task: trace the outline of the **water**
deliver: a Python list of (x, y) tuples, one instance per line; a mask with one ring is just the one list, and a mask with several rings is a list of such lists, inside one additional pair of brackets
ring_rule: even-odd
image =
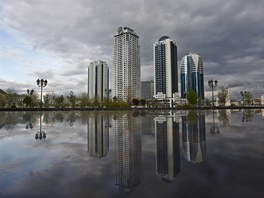
[(205, 197), (264, 197), (264, 154), (263, 150), (264, 136), (264, 110), (257, 110), (233, 111), (228, 110), (224, 111), (159, 111), (67, 112), (0, 112), (0, 197)]

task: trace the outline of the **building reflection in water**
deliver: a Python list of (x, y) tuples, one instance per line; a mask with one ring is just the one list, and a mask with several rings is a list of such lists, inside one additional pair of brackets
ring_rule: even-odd
[(141, 170), (141, 134), (139, 128), (139, 117), (134, 116), (131, 113), (116, 115), (114, 120), (113, 125), (115, 132), (115, 146), (114, 150), (115, 156), (114, 162), (115, 172), (115, 183), (119, 188), (122, 193), (128, 193), (135, 190), (136, 186), (141, 183), (141, 176), (140, 178)]
[(205, 119), (205, 115), (203, 112), (189, 111), (188, 116), (183, 116), (182, 119), (182, 140), (185, 157), (189, 162), (194, 163), (200, 163), (204, 161), (205, 160), (206, 152), (206, 136)]
[(89, 115), (87, 122), (87, 147), (89, 155), (95, 157), (101, 158), (106, 156), (109, 150), (109, 129), (111, 125), (110, 126), (109, 119), (109, 114), (97, 112), (93, 112), (93, 113)]
[(155, 130), (156, 152), (156, 174), (162, 178), (165, 182), (170, 182), (174, 180), (174, 179), (180, 171), (180, 154), (179, 131), (179, 121), (176, 121), (176, 116), (174, 115), (170, 112), (169, 115), (159, 116), (154, 118), (155, 124)]

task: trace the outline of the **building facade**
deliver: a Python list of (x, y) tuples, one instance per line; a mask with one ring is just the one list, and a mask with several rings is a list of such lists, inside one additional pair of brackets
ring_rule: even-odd
[(140, 53), (139, 38), (135, 32), (131, 29), (127, 27), (119, 27), (117, 35), (114, 36), (113, 56), (114, 78), (114, 83), (113, 96), (117, 97), (117, 99), (125, 101), (129, 101), (133, 98), (140, 98), (141, 91), (140, 84)]
[(108, 95), (105, 93), (105, 89), (109, 90), (109, 67), (108, 67), (106, 62), (100, 60), (98, 61), (91, 62), (89, 67), (88, 68), (88, 95), (90, 99), (94, 99), (97, 98), (97, 100), (102, 101)]
[(153, 98), (154, 92), (154, 81), (141, 81), (141, 98), (144, 99), (148, 99)]
[(153, 45), (154, 67), (154, 98), (162, 99), (167, 98), (172, 98), (174, 93), (178, 93), (178, 76), (177, 55), (177, 48), (176, 43), (172, 41), (169, 37), (165, 36), (163, 36)]
[(201, 56), (195, 53), (189, 53), (182, 58), (181, 63), (181, 96), (182, 98), (186, 98), (188, 92), (192, 90), (193, 91), (195, 91), (199, 99), (204, 99), (204, 79), (203, 64)]

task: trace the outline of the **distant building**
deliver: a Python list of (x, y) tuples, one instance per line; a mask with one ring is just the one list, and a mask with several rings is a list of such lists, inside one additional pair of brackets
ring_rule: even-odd
[(114, 36), (113, 56), (114, 78), (114, 83), (113, 96), (117, 96), (117, 99), (125, 101), (130, 100), (133, 98), (140, 98), (141, 91), (140, 88), (140, 53), (139, 38), (137, 34), (131, 29), (127, 27), (119, 27), (117, 35)]
[(141, 81), (141, 98), (144, 99), (148, 99), (153, 98), (154, 92), (154, 81)]
[(201, 56), (195, 53), (189, 53), (182, 58), (181, 63), (181, 96), (182, 98), (186, 98), (188, 92), (192, 90), (195, 91), (199, 99), (204, 99), (204, 79), (203, 64)]
[(154, 65), (154, 98), (161, 99), (170, 98), (174, 97), (174, 93), (178, 93), (178, 77), (177, 54), (177, 48), (176, 43), (172, 41), (169, 37), (165, 36), (162, 36), (158, 41), (154, 43), (153, 47)]
[(89, 98), (96, 98), (100, 101), (103, 101), (104, 98), (108, 96), (107, 95), (105, 92), (105, 89), (109, 89), (109, 67), (108, 67), (106, 62), (100, 60), (98, 61), (91, 62), (89, 67), (88, 68), (88, 94)]

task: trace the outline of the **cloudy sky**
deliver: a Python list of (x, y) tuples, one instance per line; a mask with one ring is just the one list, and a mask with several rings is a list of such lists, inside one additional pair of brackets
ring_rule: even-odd
[(189, 52), (196, 52), (202, 56), (204, 64), (206, 96), (211, 96), (206, 82), (211, 78), (219, 81), (219, 87), (229, 86), (231, 93), (231, 97), (238, 98), (240, 90), (252, 92), (254, 97), (260, 97), (260, 93), (264, 93), (264, 2), (259, 0), (172, 0), (58, 0), (0, 0), (0, 89), (14, 88), (18, 93), (25, 93), (27, 89), (38, 89), (35, 81), (39, 78), (46, 78), (49, 82), (44, 91), (65, 94), (72, 90), (77, 94), (87, 90), (87, 67), (90, 61), (97, 60), (107, 61), (112, 74), (112, 51), (113, 37), (116, 33), (119, 26), (126, 26), (132, 28), (140, 36), (141, 54), (141, 80), (153, 80), (153, 60), (152, 49), (153, 45), (161, 36), (166, 35), (176, 42), (178, 49), (179, 64), (182, 57)]

